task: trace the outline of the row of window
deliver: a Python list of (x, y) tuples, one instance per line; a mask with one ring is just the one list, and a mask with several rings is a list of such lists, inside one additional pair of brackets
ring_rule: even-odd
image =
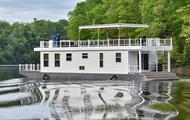
[[(54, 55), (55, 67), (60, 67), (60, 54), (59, 53), (55, 53)], [(103, 53), (99, 53), (99, 65), (101, 68), (104, 67), (104, 54)], [(45, 54), (43, 55), (44, 61), (44, 67), (48, 67), (49, 65), (49, 54)], [(116, 53), (115, 56), (116, 60), (115, 58), (116, 62), (121, 62), (121, 56), (122, 58), (121, 53)], [(66, 53), (66, 61), (72, 61), (72, 54), (70, 53)], [(88, 59), (88, 53), (82, 53), (82, 58), (84, 59)], [(79, 70), (84, 70), (85, 69), (84, 66), (79, 66)]]

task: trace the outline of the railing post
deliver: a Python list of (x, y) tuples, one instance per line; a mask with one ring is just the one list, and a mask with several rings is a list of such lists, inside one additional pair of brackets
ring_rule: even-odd
[(21, 71), (21, 64), (19, 64), (19, 71)]
[(35, 64), (33, 64), (32, 72), (33, 71), (35, 71)]
[(44, 41), (40, 41), (40, 48), (44, 48)]
[(49, 44), (48, 48), (53, 48), (53, 41), (51, 40), (49, 40)]
[(107, 44), (108, 42), (108, 46), (110, 46), (110, 40), (108, 38)]
[(171, 36), (170, 41), (170, 46), (174, 46), (171, 44), (173, 44), (173, 40)]
[(37, 70), (40, 70), (40, 66), (41, 65), (37, 64)]
[(69, 39), (69, 48), (71, 45), (71, 41)]
[(142, 46), (142, 38), (140, 38), (140, 46)]
[(25, 65), (25, 70), (28, 71), (28, 64)]
[(148, 38), (144, 38), (146, 39), (146, 46), (148, 46), (149, 45), (148, 40)]
[(131, 46), (131, 38), (129, 38), (129, 46)]
[(160, 38), (156, 38), (156, 46), (160, 46)]
[(171, 64), (170, 61), (171, 63), (170, 56), (170, 51), (168, 51), (168, 72), (171, 72)]
[(141, 54), (141, 50), (139, 50), (139, 73), (143, 72), (142, 71), (142, 65)]
[(120, 37), (118, 40), (118, 46), (120, 46)]
[(29, 69), (31, 72), (32, 70), (32, 64), (30, 64)]
[(90, 47), (90, 40), (88, 38), (88, 47)]

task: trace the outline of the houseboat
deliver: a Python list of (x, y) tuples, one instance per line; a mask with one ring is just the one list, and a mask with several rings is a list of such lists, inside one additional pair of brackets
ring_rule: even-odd
[[(116, 24), (107, 24), (87, 25), (79, 27), (79, 40), (63, 40), (55, 41), (51, 40), (47, 41), (40, 41), (40, 47), (34, 48), (34, 51), (40, 52), (40, 64), (20, 64), (19, 67), (20, 74), (32, 78), (38, 78), (48, 80), (52, 79), (53, 80), (108, 80), (112, 79), (127, 80), (150, 80), (154, 79), (158, 80), (168, 80), (177, 79), (176, 74), (171, 72), (170, 52), (173, 48), (172, 42), (172, 38), (145, 38), (147, 37), (139, 38), (132, 38), (120, 39), (120, 30), (126, 28), (148, 28), (149, 26), (145, 24), (134, 24), (118, 23)], [(80, 40), (80, 31), (86, 29), (97, 29), (98, 33), (98, 40)], [(118, 29), (118, 39), (114, 39), (100, 40), (100, 36), (99, 31), (102, 29)], [(158, 63), (158, 52), (163, 52), (167, 53), (167, 65), (162, 65)]]

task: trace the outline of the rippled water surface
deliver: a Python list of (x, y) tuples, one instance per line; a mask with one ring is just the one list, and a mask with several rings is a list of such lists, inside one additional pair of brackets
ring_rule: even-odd
[(149, 105), (155, 103), (166, 103), (171, 99), (171, 95), (170, 97), (172, 82), (148, 82), (126, 81), (89, 81), (51, 82), (44, 82), (37, 80), (29, 80), (22, 78), (18, 79), (12, 79), (4, 80), (0, 81), (0, 119), (6, 119), (10, 120), (17, 119), (27, 119), (57, 120), (120, 120), (132, 118), (137, 119), (151, 119), (155, 118), (164, 119), (169, 119), (174, 116), (176, 116), (177, 112), (161, 112), (150, 108)]

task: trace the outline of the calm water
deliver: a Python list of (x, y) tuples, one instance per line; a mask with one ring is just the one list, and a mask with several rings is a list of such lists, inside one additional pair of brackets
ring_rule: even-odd
[(149, 107), (148, 108), (149, 104), (156, 103), (167, 103), (172, 97), (170, 96), (171, 90), (172, 82), (147, 82), (125, 81), (93, 81), (89, 82), (85, 81), (69, 82), (45, 82), (34, 80), (27, 80), (24, 78), (20, 78), (16, 79), (14, 78), (20, 77), (16, 71), (18, 69), (12, 69), (8, 70), (0, 69), (0, 78), (2, 79), (0, 82), (0, 120), (5, 119), (12, 120), (16, 119), (29, 120), (37, 119), (46, 120), (122, 120), (131, 118), (138, 119), (169, 119), (177, 115), (177, 111), (175, 112), (160, 112)]

